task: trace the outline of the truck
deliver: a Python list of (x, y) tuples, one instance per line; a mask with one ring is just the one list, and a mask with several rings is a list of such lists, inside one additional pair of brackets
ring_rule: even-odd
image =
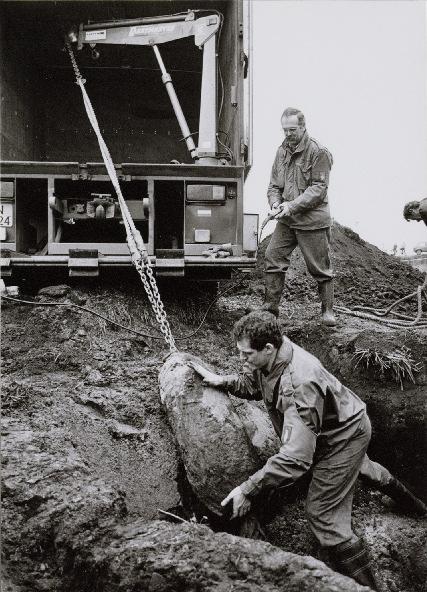
[(1, 276), (25, 274), (32, 269), (60, 268), (71, 276), (97, 276), (105, 269), (129, 267), (131, 263), (121, 211), (75, 76), (80, 76), (112, 158), (123, 197), (146, 246), (149, 261), (157, 276), (181, 276), (194, 280), (229, 278), (234, 269), (250, 269), (255, 263), (257, 224), (255, 215), (243, 216), (244, 184), (252, 164), (251, 53), (250, 3), (242, 0), (153, 1), (10, 1), (1, 3), (2, 92), (0, 183)]

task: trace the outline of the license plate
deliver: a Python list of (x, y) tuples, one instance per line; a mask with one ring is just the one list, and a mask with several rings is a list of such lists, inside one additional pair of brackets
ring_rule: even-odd
[(12, 204), (8, 204), (2, 203), (4, 204), (0, 204), (0, 227), (12, 227), (13, 223), (13, 206)]

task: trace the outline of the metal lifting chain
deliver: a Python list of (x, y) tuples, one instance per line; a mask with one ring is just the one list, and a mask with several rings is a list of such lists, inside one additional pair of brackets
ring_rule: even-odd
[(146, 293), (165, 340), (171, 352), (176, 352), (177, 349), (158, 289), (149, 258), (141, 235), (136, 228), (126, 203), (123, 197), (112, 158), (103, 138), (92, 105), (84, 87), (86, 80), (82, 77), (70, 43), (66, 41), (66, 47), (69, 54), (76, 78), (76, 84), (80, 87), (88, 117), (97, 137), (102, 156), (108, 173), (117, 195), (126, 232), (128, 246), (131, 254), (132, 262), (141, 278)]

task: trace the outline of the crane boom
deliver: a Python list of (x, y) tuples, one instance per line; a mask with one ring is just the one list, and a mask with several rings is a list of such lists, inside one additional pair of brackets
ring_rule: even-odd
[[(98, 23), (80, 24), (77, 32), (71, 31), (68, 36), (68, 40), (76, 42), (79, 50), (86, 44), (93, 48), (99, 44), (133, 45), (152, 46), (162, 75), (162, 79), (167, 91), (182, 134), (193, 160), (202, 165), (218, 164), (220, 158), (217, 151), (217, 65), (216, 44), (217, 36), (221, 23), (221, 15), (213, 14), (198, 18), (194, 12), (190, 11), (179, 15), (174, 15), (159, 17), (145, 17), (138, 19), (118, 20)], [(198, 140), (198, 146), (196, 147), (173, 85), (171, 75), (167, 72), (158, 45), (187, 37), (194, 37), (194, 43), (199, 49), (203, 49), (203, 61)]]

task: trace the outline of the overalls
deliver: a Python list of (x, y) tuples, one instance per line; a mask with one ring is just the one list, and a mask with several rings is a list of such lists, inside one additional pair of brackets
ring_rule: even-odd
[[(351, 527), (351, 513), (355, 484), (364, 461), (371, 434), (371, 425), (366, 412), (362, 413), (360, 420), (349, 427), (346, 436), (333, 443), (329, 441), (327, 433), (320, 432), (317, 436), (302, 420), (297, 410), (289, 368), (285, 368), (281, 378), (281, 392), (277, 400), (276, 409), (282, 416), (281, 441), (286, 447), (286, 455), (297, 463), (312, 464), (312, 477), (306, 501), (306, 512), (312, 532), (322, 547), (331, 547), (350, 541), (358, 540)], [(278, 414), (272, 409), (268, 409), (276, 431)], [(368, 463), (372, 462), (366, 457)]]

